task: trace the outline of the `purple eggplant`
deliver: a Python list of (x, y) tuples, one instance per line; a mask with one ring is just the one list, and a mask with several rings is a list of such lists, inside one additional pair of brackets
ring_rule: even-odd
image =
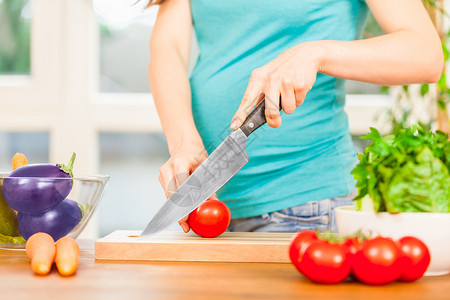
[(56, 164), (31, 164), (23, 166), (15, 170), (7, 177), (3, 179), (3, 194), (10, 207), (20, 212), (30, 214), (37, 213), (41, 213), (55, 206), (66, 198), (69, 194), (72, 188), (73, 183), (72, 178), (73, 177), (72, 170), (76, 154), (74, 152), (68, 165)]
[(55, 241), (71, 232), (80, 222), (82, 217), (82, 211), (77, 202), (69, 199), (64, 199), (64, 200), (51, 209), (39, 214), (28, 214), (20, 212), (18, 214), (19, 229), (22, 235), (26, 240), (35, 233), (40, 232), (45, 232), (52, 236)]

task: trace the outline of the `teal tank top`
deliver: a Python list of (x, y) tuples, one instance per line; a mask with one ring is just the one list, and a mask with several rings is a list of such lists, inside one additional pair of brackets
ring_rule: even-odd
[[(268, 63), (284, 51), (300, 43), (316, 40), (352, 40), (360, 38), (368, 12), (366, 4), (359, 0), (233, 0), (224, 1), (204, 0), (190, 0), (192, 18), (199, 45), (199, 56), (190, 78), (194, 121), (208, 152), (212, 152), (228, 134), (230, 122), (242, 99), (252, 71)], [(317, 200), (346, 195), (356, 187), (351, 173), (356, 161), (356, 155), (349, 131), (347, 116), (344, 111), (345, 93), (344, 80), (318, 73), (316, 82), (301, 106), (291, 115), (282, 114), (282, 126), (275, 129), (265, 124), (251, 135), (247, 143), (247, 149), (250, 160), (236, 175), (217, 192), (218, 197), (228, 205), (232, 213), (232, 218), (251, 217)]]

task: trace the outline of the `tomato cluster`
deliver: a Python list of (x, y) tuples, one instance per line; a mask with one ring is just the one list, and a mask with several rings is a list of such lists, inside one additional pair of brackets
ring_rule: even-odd
[(390, 238), (378, 236), (374, 238), (360, 239), (356, 237), (348, 237), (339, 242), (331, 241), (318, 237), (316, 232), (308, 230), (299, 232), (292, 238), (289, 251), (290, 259), (299, 272), (313, 282), (327, 284), (336, 284), (341, 282), (351, 275), (359, 281), (371, 285), (384, 285), (397, 280), (408, 282), (416, 280), (423, 276), (430, 262), (430, 254), (426, 245), (420, 240), (414, 237), (404, 237), (396, 242)]

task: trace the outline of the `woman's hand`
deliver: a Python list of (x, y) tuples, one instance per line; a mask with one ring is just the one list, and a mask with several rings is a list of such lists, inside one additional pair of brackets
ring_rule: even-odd
[(285, 113), (290, 114), (294, 112), (296, 107), (302, 105), (307, 94), (311, 89), (316, 79), (316, 75), (319, 70), (320, 60), (319, 49), (315, 48), (313, 43), (303, 43), (287, 50), (267, 64), (253, 71), (241, 103), (231, 122), (231, 129), (235, 130), (241, 126), (250, 112), (261, 100), (265, 98), (266, 106), (265, 112), (268, 125), (275, 128), (281, 126), (281, 119), (279, 111), (281, 107)]
[[(170, 158), (160, 169), (160, 174), (158, 179), (164, 190), (167, 198), (169, 198), (176, 190), (207, 157), (207, 152), (202, 143), (194, 143), (191, 145), (183, 146), (176, 150), (174, 150)], [(189, 232), (190, 228), (187, 222), (188, 216), (184, 217), (179, 223), (184, 232)], [(215, 193), (210, 199), (217, 199)]]
[(241, 126), (243, 122), (255, 105), (265, 97), (266, 103), (266, 115), (267, 123), (272, 127), (277, 127), (281, 125), (281, 120), (278, 109), (280, 100), (284, 112), (288, 114), (294, 112), (296, 106), (301, 105), (306, 95), (312, 87), (315, 81), (317, 72), (339, 78), (361, 81), (381, 85), (402, 85), (416, 83), (436, 83), (441, 76), (444, 62), (441, 41), (421, 1), (417, 0), (365, 0), (376, 20), (386, 34), (368, 39), (350, 41), (330, 40), (313, 41), (300, 44), (284, 52), (274, 60), (264, 66), (253, 71), (241, 104), (233, 118), (230, 127), (234, 130)]

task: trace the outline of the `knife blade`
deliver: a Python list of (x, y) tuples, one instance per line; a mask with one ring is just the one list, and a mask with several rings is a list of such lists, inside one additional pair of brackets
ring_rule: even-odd
[(148, 237), (157, 233), (167, 228), (190, 213), (211, 196), (235, 175), (249, 160), (246, 150), (246, 142), (249, 135), (266, 122), (265, 113), (265, 98), (253, 110), (239, 129), (231, 132), (225, 139), (207, 158), (179, 187), (166, 201), (141, 233), (140, 238)]

